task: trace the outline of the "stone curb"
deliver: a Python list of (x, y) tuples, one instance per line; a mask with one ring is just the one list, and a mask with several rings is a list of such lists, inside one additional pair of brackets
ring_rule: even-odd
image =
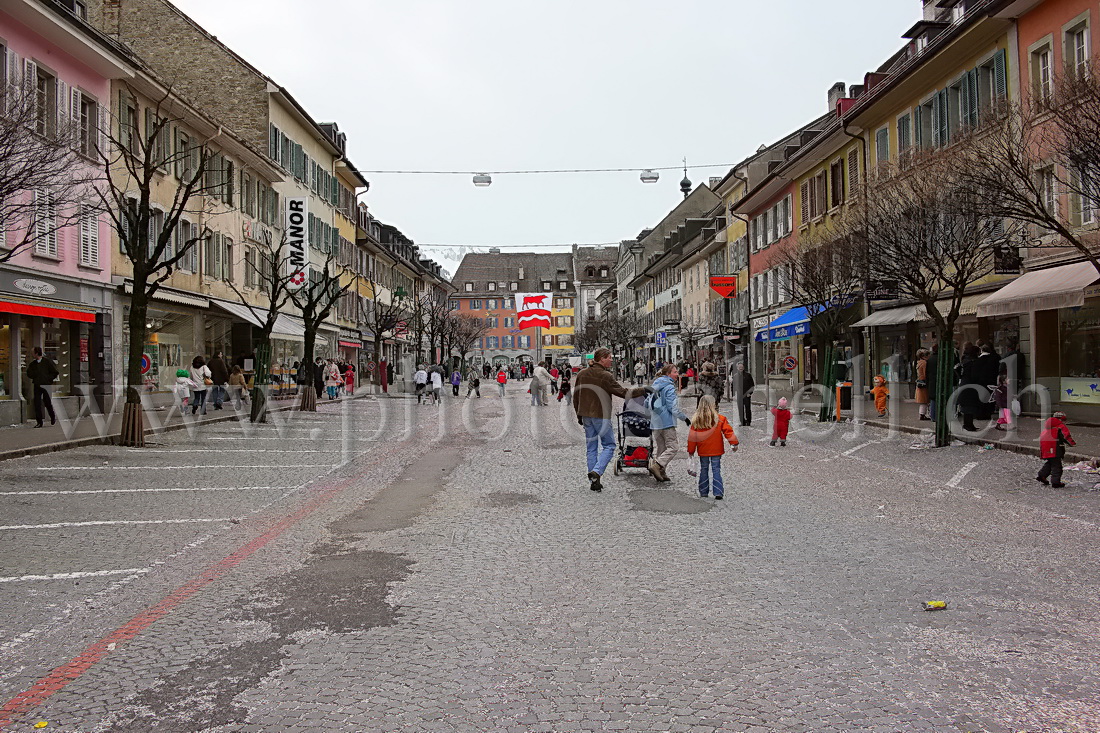
[[(115, 445), (121, 433), (116, 433), (105, 436), (95, 436), (33, 446), (6, 451), (0, 451), (0, 461), (45, 454), (69, 449), (94, 445)], [(189, 425), (181, 423), (157, 429), (149, 428), (145, 430), (146, 436), (154, 435), (186, 429)], [(201, 421), (198, 425), (217, 423), (238, 420), (238, 415), (232, 414), (223, 416), (211, 417)], [(297, 411), (297, 404), (269, 408), (269, 412)], [(373, 397), (375, 395), (355, 395), (350, 399), (361, 399)]]

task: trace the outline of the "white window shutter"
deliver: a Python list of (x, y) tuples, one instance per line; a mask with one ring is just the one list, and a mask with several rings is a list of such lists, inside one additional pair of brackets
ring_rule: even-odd
[(84, 132), (81, 128), (81, 92), (74, 86), (71, 90), (69, 103), (70, 107), (70, 121), (72, 128), (72, 134), (71, 139), (74, 149), (80, 151), (83, 140), (83, 136)]

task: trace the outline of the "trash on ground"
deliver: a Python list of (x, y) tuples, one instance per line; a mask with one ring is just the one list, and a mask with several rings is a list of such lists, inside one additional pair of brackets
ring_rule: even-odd
[(947, 608), (947, 603), (944, 601), (929, 601), (923, 603), (924, 611), (932, 611), (943, 610)]
[(1089, 461), (1083, 461), (1070, 465), (1065, 466), (1064, 470), (1084, 471), (1090, 473), (1100, 473), (1100, 469), (1097, 466), (1098, 461), (1094, 460)]
[(47, 727), (48, 723), (47, 721), (42, 720), (37, 722), (36, 722), (33, 727), (39, 729)]
[(981, 446), (980, 450), (992, 450), (995, 448), (994, 444), (990, 443), (988, 443), (982, 446)]

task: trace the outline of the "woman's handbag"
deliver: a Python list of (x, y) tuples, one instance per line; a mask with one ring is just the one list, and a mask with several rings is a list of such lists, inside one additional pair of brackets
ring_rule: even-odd
[(207, 386), (213, 385), (213, 381), (212, 378), (208, 377), (204, 377), (203, 380), (203, 384)]

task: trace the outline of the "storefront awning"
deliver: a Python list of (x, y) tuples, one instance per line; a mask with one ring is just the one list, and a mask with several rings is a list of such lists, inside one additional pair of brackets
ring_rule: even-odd
[(1100, 280), (1100, 274), (1090, 262), (1084, 262), (1028, 272), (1013, 281), (983, 300), (978, 306), (977, 313), (979, 317), (988, 317), (1083, 306), (1085, 298), (1084, 289)]
[(804, 335), (810, 332), (809, 315), (806, 307), (800, 306), (789, 310), (770, 322), (766, 328), (758, 331), (755, 338), (757, 342), (784, 341), (796, 336)]
[(303, 340), (305, 335), (305, 329), (301, 322), (289, 316), (280, 313), (277, 318), (272, 331), (272, 335), (284, 338), (291, 338), (299, 340)]
[[(238, 319), (257, 327), (262, 327), (263, 323), (260, 317), (250, 308), (242, 303), (213, 299), (210, 299), (211, 304), (234, 316)], [(263, 312), (261, 309), (257, 308), (258, 311)]]
[[(152, 299), (200, 308), (208, 308), (210, 302), (207, 298), (191, 295), (183, 292), (168, 288), (161, 287), (153, 294)], [(133, 295), (133, 286), (132, 282), (126, 282), (123, 287), (125, 295)]]
[(918, 316), (925, 316), (925, 309), (918, 304), (885, 309), (876, 311), (852, 325), (852, 328), (859, 328), (883, 326), (903, 324), (918, 320)]
[(31, 316), (36, 316), (66, 320), (95, 323), (96, 311), (92, 309), (86, 309), (82, 306), (65, 303), (65, 307), (60, 307), (56, 304), (44, 301), (5, 298), (0, 301), (0, 312)]

